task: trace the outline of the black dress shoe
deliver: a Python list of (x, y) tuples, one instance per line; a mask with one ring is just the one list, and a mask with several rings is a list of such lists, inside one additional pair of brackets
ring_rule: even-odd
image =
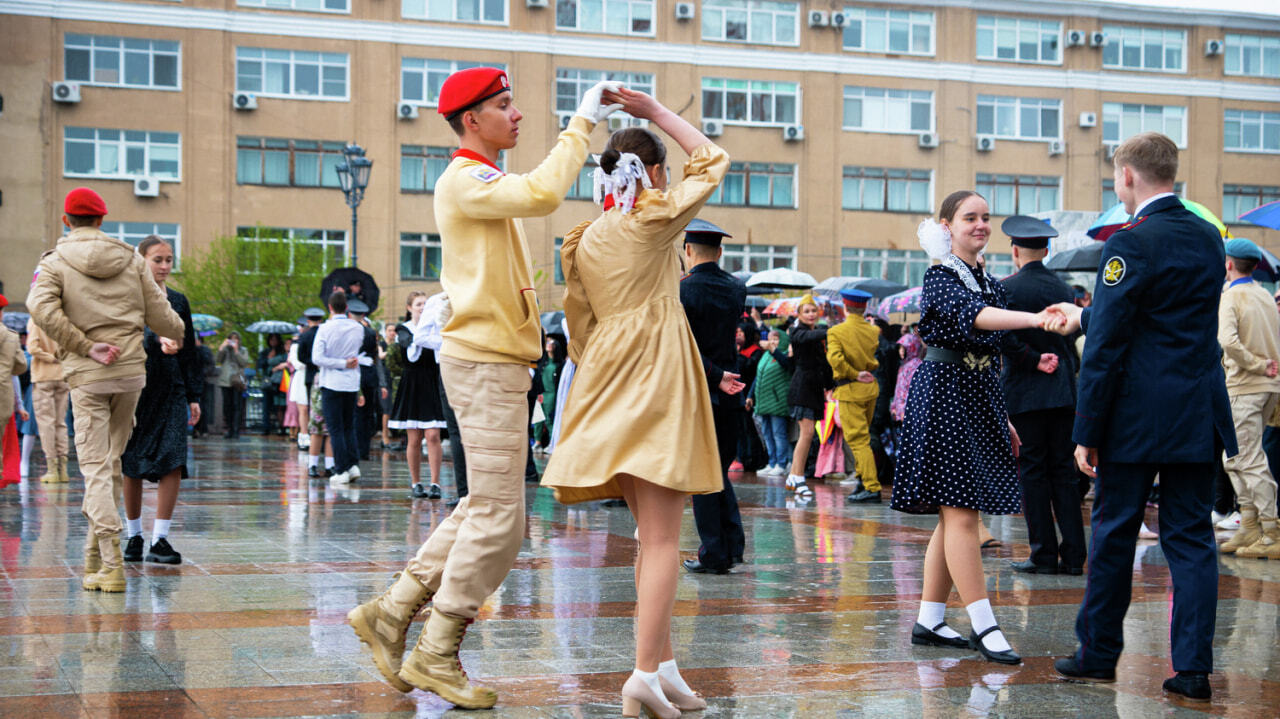
[(1017, 562), (1011, 562), (1010, 565), (1012, 569), (1018, 572), (1032, 574), (1046, 574), (1051, 575), (1060, 573), (1056, 565), (1052, 566), (1037, 565), (1031, 560)]
[(1190, 700), (1200, 702), (1207, 702), (1211, 699), (1212, 691), (1206, 674), (1197, 672), (1178, 672), (1176, 676), (1166, 679), (1162, 685), (1165, 692), (1180, 695)]
[(1057, 573), (1074, 576), (1081, 576), (1083, 573), (1083, 567), (1075, 566), (1070, 566), (1060, 563), (1057, 568)]
[(851, 494), (846, 497), (846, 503), (852, 504), (867, 503), (872, 503), (879, 504), (883, 502), (879, 491), (873, 492), (864, 489)]
[(1022, 657), (1012, 650), (1002, 651), (993, 651), (986, 648), (982, 641), (985, 636), (999, 629), (998, 625), (993, 625), (979, 634), (972, 631), (968, 641), (969, 647), (980, 652), (985, 659), (992, 662), (1010, 665), (1021, 664)]
[(433, 481), (427, 491), (426, 497), (433, 500), (442, 498), (442, 491), (440, 486)]
[(683, 566), (689, 573), (702, 573), (722, 575), (729, 573), (729, 567), (715, 568), (704, 566), (698, 559), (691, 559), (682, 561)]
[(1113, 683), (1115, 679), (1115, 670), (1082, 670), (1075, 656), (1060, 658), (1054, 662), (1055, 671), (1063, 678), (1069, 681), (1087, 683)]
[(744, 563), (744, 556), (740, 554), (733, 557), (732, 562), (735, 565), (739, 565)]
[(307, 473), (309, 478), (318, 478), (322, 476), (319, 467), (314, 465), (308, 467)]
[(945, 622), (940, 623), (931, 630), (916, 622), (913, 627), (911, 634), (911, 644), (916, 645), (962, 648), (968, 647), (968, 642), (963, 636), (946, 637), (936, 633), (939, 628), (946, 626)]
[(161, 537), (152, 545), (146, 557), (146, 562), (174, 565), (181, 564), (181, 557), (180, 553), (173, 549), (165, 537)]
[(129, 562), (140, 562), (143, 558), (143, 551), (144, 541), (142, 535), (140, 534), (130, 538), (123, 553), (123, 560)]
[(425, 487), (420, 483), (416, 483), (412, 485), (412, 498), (416, 499), (425, 498), (429, 496)]

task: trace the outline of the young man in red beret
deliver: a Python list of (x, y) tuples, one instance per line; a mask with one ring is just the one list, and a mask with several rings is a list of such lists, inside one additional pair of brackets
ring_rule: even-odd
[(107, 209), (101, 197), (90, 188), (74, 188), (65, 198), (63, 224), (72, 229), (42, 256), (27, 302), (33, 322), (63, 348), (63, 365), (75, 412), (75, 439), (80, 468), (86, 482), (82, 510), (89, 523), (85, 552), (83, 589), (110, 592), (125, 591), (120, 544), (121, 524), (117, 503), (122, 481), (120, 459), (131, 433), (138, 396), (145, 383), (144, 327), (181, 344), (185, 326), (148, 270), (142, 257), (129, 245), (100, 232)]
[[(515, 106), (506, 72), (495, 68), (473, 68), (450, 75), (441, 88), (438, 109), (460, 138), (460, 148), (436, 184), (433, 206), (443, 245), (441, 280), (453, 310), (442, 331), (441, 376), (458, 419), (467, 458), (469, 493), (431, 535), (386, 593), (351, 611), (347, 617), (359, 637), (372, 648), (376, 667), (401, 692), (420, 687), (464, 708), (489, 708), (497, 701), (495, 691), (469, 684), (457, 656), (463, 636), (485, 599), (502, 584), (517, 555), (524, 535), (526, 456), (530, 367), (541, 355), (540, 323), (530, 254), (519, 218), (547, 216), (559, 206), (584, 165), (590, 131), (621, 105), (603, 105), (602, 94), (620, 85), (603, 81), (586, 92), (576, 113), (545, 160), (528, 175), (506, 175), (496, 164), (500, 152), (516, 146), (522, 114)], [(430, 616), (411, 655), (401, 664), (407, 630), (417, 610), (432, 601)]]

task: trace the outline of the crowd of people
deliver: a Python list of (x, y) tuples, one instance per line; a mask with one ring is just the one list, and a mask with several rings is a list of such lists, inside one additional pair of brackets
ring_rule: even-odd
[[(1172, 196), (1178, 149), (1165, 136), (1146, 132), (1124, 142), (1114, 156), (1116, 193), (1135, 218), (1107, 241), (1094, 294), (1072, 289), (1042, 265), (1054, 228), (1027, 216), (1005, 220), (1018, 273), (1001, 281), (985, 272), (982, 255), (992, 235), (988, 200), (973, 190), (953, 191), (919, 230), (921, 245), (938, 262), (924, 274), (918, 323), (894, 327), (868, 313), (870, 294), (846, 289), (838, 306), (803, 297), (794, 318), (772, 324), (744, 312), (746, 287), (719, 267), (726, 230), (696, 217), (729, 169), (729, 154), (656, 98), (609, 81), (590, 88), (546, 159), (528, 174), (506, 174), (495, 161), (516, 143), (520, 115), (504, 70), (478, 66), (451, 75), (440, 88), (438, 107), (461, 145), (436, 185), (433, 211), (443, 239), (442, 293), (409, 293), (402, 321), (377, 330), (359, 285), (337, 288), (302, 318), (297, 336), (269, 335), (255, 362), (234, 331), (213, 352), (195, 335), (188, 299), (168, 286), (174, 249), (157, 236), (131, 247), (99, 231), (108, 208), (97, 192), (79, 187), (64, 198), (66, 236), (42, 258), (29, 294), (28, 361), (16, 336), (0, 332), (0, 364), (16, 378), (0, 401), (42, 439), (49, 482), (68, 482), (66, 408), (70, 399), (87, 530), (83, 588), (124, 592), (126, 561), (182, 562), (168, 539), (191, 434), (210, 433), (211, 387), (221, 388), (224, 435), (235, 439), (243, 428), (249, 368), (261, 389), (260, 430), (288, 434), (307, 455), (308, 474), (340, 487), (355, 482), (376, 438), (387, 451), (400, 430), (414, 499), (442, 499), (443, 436), (448, 435), (457, 492), (448, 514), (382, 594), (352, 609), (347, 618), (383, 677), (401, 692), (421, 688), (467, 709), (492, 707), (498, 694), (468, 679), (458, 655), (467, 628), (513, 566), (524, 534), (526, 481), (539, 481), (565, 504), (602, 500), (627, 507), (637, 524), (635, 668), (621, 689), (623, 715), (674, 718), (707, 705), (679, 674), (670, 624), (679, 573), (725, 574), (748, 560), (746, 536), (730, 474), (746, 471), (785, 485), (802, 507), (832, 464), (844, 467), (851, 506), (888, 502), (893, 510), (939, 518), (925, 551), (918, 618), (906, 642), (927, 647), (966, 648), (997, 664), (1022, 662), (991, 608), (980, 550), (989, 541), (980, 515), (1024, 514), (1032, 552), (1012, 569), (1031, 574), (1089, 574), (1076, 626), (1079, 649), (1054, 663), (1059, 676), (1072, 681), (1114, 682), (1135, 548), (1154, 481), (1159, 476), (1159, 535), (1173, 580), (1172, 676), (1164, 690), (1195, 700), (1210, 698), (1218, 552), (1279, 559), (1275, 482), (1264, 447), (1280, 396), (1280, 313), (1250, 277), (1261, 253), (1246, 239), (1227, 243)], [(669, 137), (688, 155), (680, 182), (670, 181), (665, 140), (651, 129), (627, 128), (610, 135), (594, 175), (601, 215), (566, 232), (561, 254), (566, 284), (564, 325), (542, 329), (521, 218), (550, 215), (580, 175), (592, 129), (620, 108)], [(697, 556), (680, 561), (677, 541), (688, 496), (700, 542)], [(1237, 495), (1241, 530), (1217, 548), (1210, 510), (1232, 511)], [(143, 480), (157, 484), (157, 508), (149, 545), (141, 527)], [(972, 627), (968, 638), (947, 625), (945, 605), (954, 587)], [(1082, 486), (1094, 493), (1089, 546), (1083, 533)], [(417, 644), (406, 654), (409, 624), (430, 604)], [(551, 455), (541, 478), (533, 466), (531, 446)], [(30, 362), (30, 389), (17, 381)]]

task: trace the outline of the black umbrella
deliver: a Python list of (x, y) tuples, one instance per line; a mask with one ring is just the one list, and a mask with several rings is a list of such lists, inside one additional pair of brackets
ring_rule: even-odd
[(540, 313), (540, 322), (543, 329), (548, 335), (555, 333), (563, 333), (563, 328), (564, 312), (559, 310)]
[(763, 309), (768, 306), (772, 301), (762, 296), (748, 296), (745, 300), (745, 306), (748, 308), (758, 308)]
[[(746, 284), (756, 273), (749, 270), (742, 270), (732, 273), (733, 277)], [(747, 286), (747, 295), (758, 295), (771, 294), (776, 291), (768, 288), (753, 286)]]
[(1083, 246), (1056, 253), (1044, 263), (1046, 268), (1057, 271), (1096, 271), (1099, 265), (1103, 248), (1105, 243), (1095, 241)]
[(3, 321), (4, 326), (20, 334), (25, 334), (27, 323), (29, 319), (29, 314), (21, 312), (4, 312)]
[(909, 288), (906, 285), (886, 279), (876, 278), (873, 278), (859, 281), (853, 284), (853, 289), (859, 290), (870, 293), (874, 299), (881, 299), (904, 291)]
[(370, 274), (355, 267), (343, 267), (332, 270), (322, 281), (320, 293), (321, 300), (327, 304), (329, 297), (336, 287), (346, 291), (348, 298), (360, 298), (370, 309), (370, 314), (377, 310), (380, 295), (380, 291), (376, 282)]
[(1269, 251), (1260, 247), (1262, 258), (1255, 269), (1253, 276), (1254, 280), (1269, 282), (1275, 282), (1280, 279), (1280, 258)]

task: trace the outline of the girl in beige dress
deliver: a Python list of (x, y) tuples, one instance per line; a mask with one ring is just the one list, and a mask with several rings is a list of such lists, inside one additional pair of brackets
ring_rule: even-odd
[(600, 160), (596, 189), (605, 191), (603, 215), (577, 227), (565, 237), (561, 253), (566, 284), (565, 313), (570, 332), (569, 354), (578, 367), (563, 413), (560, 441), (541, 481), (564, 503), (623, 497), (635, 518), (640, 542), (636, 563), (636, 669), (623, 687), (623, 716), (637, 717), (642, 704), (655, 716), (670, 719), (707, 706), (679, 676), (669, 635), (678, 569), (678, 538), (687, 494), (719, 492), (722, 482), (708, 387), (696, 343), (679, 298), (681, 267), (676, 240), (719, 184), (729, 165), (729, 156), (694, 127), (648, 95), (623, 88), (607, 101), (621, 103), (632, 116), (649, 120), (689, 152), (682, 182), (668, 189), (664, 144), (652, 131), (632, 127), (613, 134)]

